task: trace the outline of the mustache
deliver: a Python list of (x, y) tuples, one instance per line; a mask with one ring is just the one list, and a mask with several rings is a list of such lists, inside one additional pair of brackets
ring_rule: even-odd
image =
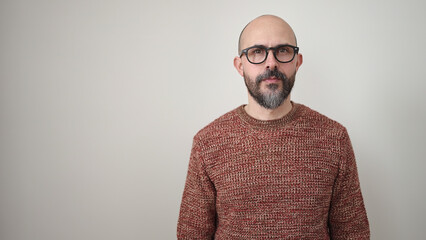
[(261, 74), (256, 77), (256, 84), (258, 84), (265, 79), (273, 77), (275, 77), (280, 80), (283, 81), (284, 81), (288, 80), (284, 73), (281, 72), (277, 69), (272, 70), (268, 69), (263, 73)]

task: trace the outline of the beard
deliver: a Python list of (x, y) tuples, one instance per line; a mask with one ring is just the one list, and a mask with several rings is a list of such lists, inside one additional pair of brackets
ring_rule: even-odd
[[(275, 109), (280, 106), (283, 102), (289, 95), (294, 85), (296, 73), (289, 77), (288, 77), (283, 73), (276, 69), (272, 70), (268, 69), (263, 73), (258, 75), (254, 81), (251, 79), (244, 73), (244, 77), (245, 83), (249, 93), (255, 100), (258, 104), (267, 109)], [(275, 83), (266, 84), (267, 92), (261, 92), (260, 85), (263, 80), (273, 76), (282, 82), (282, 87), (283, 88), (279, 89), (279, 85)]]

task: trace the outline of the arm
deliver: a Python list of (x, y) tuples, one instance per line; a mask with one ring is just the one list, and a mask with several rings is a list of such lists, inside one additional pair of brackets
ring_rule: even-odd
[(204, 164), (200, 156), (199, 148), (196, 146), (197, 142), (194, 137), (194, 141), (191, 153), (188, 170), (184, 191), (182, 199), (179, 217), (178, 221), (177, 234), (178, 239), (213, 239), (215, 231), (216, 212), (215, 205), (215, 198), (216, 194), (214, 186), (206, 172)]
[(345, 129), (343, 136), (340, 140), (340, 155), (339, 172), (333, 187), (333, 193), (331, 201), (329, 216), (329, 226), (331, 239), (335, 240), (340, 239), (370, 239), (370, 230), (359, 182), (358, 174), (354, 154), (350, 140), (346, 130)]

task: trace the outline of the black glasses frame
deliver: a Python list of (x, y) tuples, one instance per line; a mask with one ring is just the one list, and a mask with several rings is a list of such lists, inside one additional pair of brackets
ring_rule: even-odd
[[(297, 53), (298, 55), (299, 49), (299, 47), (287, 44), (284, 44), (273, 47), (268, 48), (262, 45), (256, 45), (242, 50), (240, 54), (240, 59), (244, 53), (245, 54), (248, 61), (253, 64), (260, 64), (266, 61), (267, 58), (269, 53), (269, 50), (273, 50), (273, 53), (274, 57), (278, 62), (283, 63), (287, 63), (293, 61), (294, 58)], [(264, 60), (258, 63), (255, 63), (249, 60), (248, 55), (248, 51), (253, 48), (260, 48), (266, 51), (265, 59)], [(281, 48), (282, 47), (289, 47), (293, 48), (294, 52), (293, 57), (288, 61), (281, 61), (277, 58), (276, 53), (277, 49)]]

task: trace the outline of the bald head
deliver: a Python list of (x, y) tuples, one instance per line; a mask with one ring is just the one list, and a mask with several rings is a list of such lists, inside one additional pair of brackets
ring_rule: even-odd
[(297, 46), (297, 42), (296, 37), (292, 29), (289, 24), (282, 19), (276, 16), (272, 15), (264, 15), (259, 17), (258, 17), (247, 24), (242, 31), (239, 38), (238, 50), (238, 54), (240, 54), (242, 49), (249, 47), (256, 44), (261, 44), (255, 41), (270, 41), (272, 42), (279, 40), (272, 37), (278, 35), (282, 37), (281, 41), (286, 41), (286, 44), (289, 44)]

